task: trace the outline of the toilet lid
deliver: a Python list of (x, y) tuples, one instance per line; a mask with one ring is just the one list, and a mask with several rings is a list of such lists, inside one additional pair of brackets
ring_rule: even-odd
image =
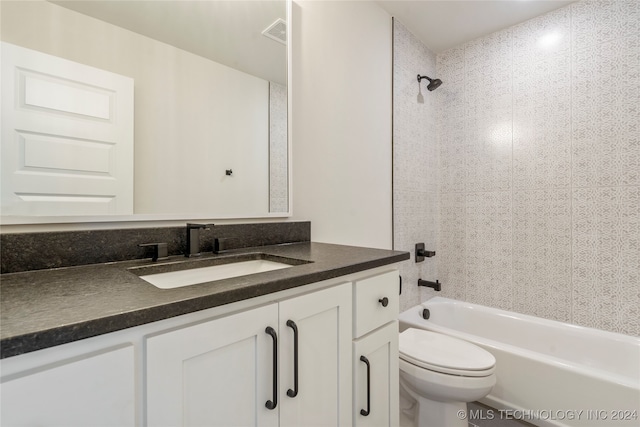
[(409, 328), (400, 334), (399, 341), (399, 347), (400, 357), (410, 363), (431, 370), (444, 373), (465, 376), (488, 376), (494, 371), (495, 359), (491, 353), (475, 345), (465, 341), (442, 334), (420, 329)]

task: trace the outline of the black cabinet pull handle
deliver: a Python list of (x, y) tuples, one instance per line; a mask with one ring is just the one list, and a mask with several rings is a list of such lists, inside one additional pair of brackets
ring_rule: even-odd
[(273, 338), (273, 401), (269, 400), (265, 403), (266, 408), (272, 410), (276, 408), (277, 404), (277, 391), (278, 387), (277, 384), (278, 372), (277, 368), (278, 360), (278, 354), (277, 335), (275, 330), (271, 327), (267, 327), (265, 331), (268, 334)]
[(367, 410), (361, 409), (360, 414), (363, 416), (368, 416), (370, 413), (370, 365), (369, 361), (365, 356), (361, 356), (359, 360), (363, 362), (366, 364), (367, 368)]
[(296, 323), (289, 319), (286, 323), (287, 326), (293, 329), (294, 337), (294, 389), (287, 389), (287, 395), (291, 398), (297, 397), (298, 392), (298, 329)]
[(378, 301), (383, 307), (387, 307), (389, 302), (388, 298), (387, 297), (383, 297), (383, 298), (378, 300)]

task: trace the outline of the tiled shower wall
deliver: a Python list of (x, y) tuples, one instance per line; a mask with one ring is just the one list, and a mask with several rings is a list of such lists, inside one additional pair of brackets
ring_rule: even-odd
[[(433, 152), (432, 131), (437, 125), (439, 169), (421, 172), (419, 190), (395, 189), (397, 222), (403, 222), (403, 209), (430, 211), (435, 193), (431, 178), (439, 179), (439, 225), (421, 224), (422, 217), (404, 228), (422, 227), (420, 237), (438, 235), (437, 271), (444, 288), (441, 295), (546, 318), (633, 335), (640, 335), (640, 1), (578, 2), (516, 26), (473, 41), (438, 55), (436, 73), (445, 83), (437, 90), (437, 121), (431, 111), (422, 113), (427, 130), (407, 130), (408, 141), (398, 151), (412, 151), (396, 160), (415, 156), (430, 170), (435, 161), (416, 151)], [(406, 236), (398, 231), (396, 248), (403, 250)], [(393, 178), (404, 177), (403, 165), (395, 165)], [(394, 128), (405, 124), (394, 116)], [(416, 69), (432, 71), (420, 63)], [(394, 145), (401, 142), (394, 131)], [(403, 199), (416, 200), (416, 207)], [(399, 117), (402, 106), (393, 110)], [(402, 70), (399, 74), (416, 73)]]
[(288, 193), (288, 140), (287, 103), (287, 86), (269, 81), (269, 212), (289, 212)]
[[(577, 3), (503, 31), (481, 38), (438, 55), (434, 73), (434, 55), (397, 21), (394, 25), (394, 249), (413, 251), (414, 243), (423, 242), (438, 255), (420, 264), (408, 261), (400, 265), (404, 281), (401, 309), (406, 309), (437, 294), (433, 290), (416, 287), (418, 277), (443, 282), (442, 295), (533, 315), (633, 335), (640, 335), (640, 4), (634, 1)], [(416, 80), (417, 73), (440, 77), (445, 83), (436, 92), (428, 92), (424, 83), (420, 94)]]
[[(437, 121), (435, 92), (430, 92), (426, 89), (428, 81), (424, 80), (419, 84), (417, 80), (418, 74), (434, 77), (436, 68), (436, 57), (398, 21), (394, 19), (393, 76), (393, 161), (394, 249), (414, 252), (415, 243), (424, 242), (428, 250), (436, 250), (437, 245), (438, 187), (438, 157), (436, 132), (434, 131)], [(436, 258), (427, 258), (424, 262), (415, 263), (413, 259), (400, 264), (400, 273), (403, 279), (403, 289), (400, 299), (400, 309), (403, 311), (437, 294), (432, 289), (416, 287), (418, 278), (434, 281), (437, 279), (436, 268)]]

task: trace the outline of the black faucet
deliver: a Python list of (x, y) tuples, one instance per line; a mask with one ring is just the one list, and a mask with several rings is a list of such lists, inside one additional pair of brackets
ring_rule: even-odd
[(433, 288), (436, 291), (441, 291), (441, 284), (437, 279), (435, 282), (419, 279), (418, 282), (418, 286), (421, 286)]
[(423, 243), (419, 243), (415, 244), (415, 263), (424, 261), (425, 257), (429, 258), (435, 256), (437, 252), (433, 251), (429, 251), (425, 250), (425, 244)]
[(200, 248), (200, 242), (199, 237), (201, 229), (209, 229), (215, 225), (213, 224), (202, 224), (186, 223), (187, 230), (186, 239), (186, 248), (185, 257), (196, 257), (201, 255)]

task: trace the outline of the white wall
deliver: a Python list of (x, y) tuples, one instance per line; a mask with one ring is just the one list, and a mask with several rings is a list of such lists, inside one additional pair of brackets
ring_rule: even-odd
[(391, 248), (392, 235), (391, 144), (391, 92), (392, 52), (391, 17), (374, 3), (354, 1), (296, 1), (293, 6), (294, 32), (293, 59), (293, 219), (307, 219), (312, 221), (312, 240), (316, 241), (384, 248)]
[[(294, 220), (310, 220), (312, 224), (312, 239), (316, 241), (386, 248), (391, 248), (392, 241), (391, 138), (391, 39), (391, 17), (373, 2), (349, 1), (296, 1), (293, 5), (293, 142), (293, 184), (292, 195)], [(140, 223), (110, 223), (107, 228), (144, 226)], [(42, 231), (42, 227), (24, 226), (10, 232)], [(98, 224), (83, 224), (72, 229), (103, 228)], [(102, 52), (94, 52), (97, 59), (104, 56)], [(91, 46), (91, 40), (78, 40)]]

